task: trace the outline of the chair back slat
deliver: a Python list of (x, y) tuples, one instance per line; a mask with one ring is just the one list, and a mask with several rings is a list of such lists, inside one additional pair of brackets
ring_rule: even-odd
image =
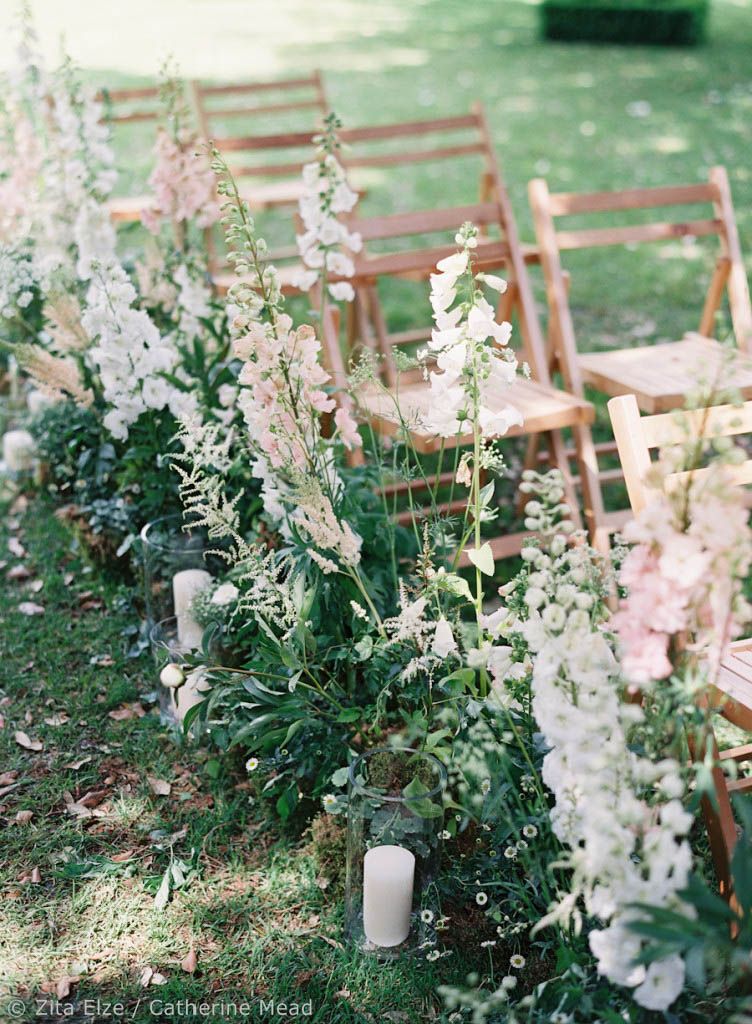
[(118, 89), (100, 89), (96, 95), (97, 100), (104, 105), (104, 118), (111, 124), (122, 124), (139, 122), (158, 121), (163, 114), (160, 89), (159, 85)]
[(694, 237), (723, 234), (723, 222), (718, 219), (705, 219), (696, 221), (676, 222), (660, 222), (645, 224), (556, 232), (557, 247), (562, 251), (596, 247), (668, 240), (685, 237)]
[[(371, 282), (383, 277), (415, 276), (427, 279), (431, 273), (436, 273), (436, 262), (458, 251), (456, 245), (439, 246), (378, 255), (358, 254), (354, 276), (351, 280), (357, 285), (360, 282)], [(509, 263), (510, 257), (510, 246), (504, 241), (481, 243), (475, 251), (476, 265), (478, 269), (485, 270), (499, 269)]]
[[(314, 71), (310, 75), (275, 81), (257, 82), (240, 82), (215, 85), (205, 84), (198, 80), (190, 81), (190, 91), (202, 134), (207, 138), (213, 138), (220, 151), (225, 151), (225, 144), (229, 143), (228, 139), (216, 140), (216, 127), (218, 123), (239, 118), (247, 119), (265, 115), (276, 115), (302, 111), (309, 113), (313, 110), (317, 112), (316, 122), (327, 113), (328, 103), (320, 71)], [(252, 148), (247, 137), (235, 142), (242, 143), (235, 148), (246, 149)], [(269, 99), (270, 94), (279, 94), (279, 99)], [(270, 148), (268, 141), (265, 145), (256, 148)], [(302, 94), (292, 96), (292, 92)]]
[(364, 241), (394, 238), (453, 230), (466, 221), (471, 221), (477, 225), (487, 226), (498, 221), (498, 206), (492, 202), (468, 205), (385, 215), (381, 217), (360, 218), (356, 217), (349, 222), (350, 229), (359, 232)]
[(549, 209), (552, 216), (564, 216), (585, 213), (612, 212), (680, 205), (689, 205), (701, 203), (712, 203), (718, 199), (718, 190), (713, 184), (704, 184), (672, 186), (640, 189), (629, 189), (616, 192), (574, 193), (556, 193), (550, 195)]

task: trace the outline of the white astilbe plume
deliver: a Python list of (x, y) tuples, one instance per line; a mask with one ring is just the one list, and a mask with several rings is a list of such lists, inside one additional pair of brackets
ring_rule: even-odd
[[(630, 750), (629, 735), (645, 716), (640, 706), (623, 702), (623, 679), (613, 650), (614, 640), (604, 631), (601, 571), (586, 544), (570, 545), (546, 511), (563, 499), (559, 473), (542, 478), (527, 473), (526, 489), (536, 489), (540, 499), (528, 503), (527, 514), (544, 529), (544, 545), (527, 547), (521, 552), (529, 570), (500, 590), (503, 596), (522, 602), (525, 610), (516, 617), (495, 613), (501, 634), (523, 640), (532, 661), (532, 711), (548, 748), (541, 776), (556, 800), (550, 816), (554, 833), (570, 852), (571, 890), (539, 925), (580, 916), (582, 904), (588, 916), (602, 924), (588, 936), (600, 973), (616, 984), (631, 987), (634, 999), (643, 1007), (665, 1011), (682, 990), (685, 972), (682, 958), (672, 955), (646, 966), (634, 965), (644, 941), (628, 927), (639, 915), (635, 902), (685, 911), (678, 893), (687, 885), (693, 859), (687, 837), (693, 818), (683, 809), (684, 784), (679, 763), (668, 758), (656, 763)], [(490, 663), (497, 689), (503, 693), (510, 666), (508, 654)]]
[(20, 344), (14, 347), (14, 353), (19, 363), (34, 380), (43, 392), (52, 396), (66, 395), (82, 406), (87, 407), (93, 400), (92, 391), (84, 387), (78, 365), (72, 360), (53, 355), (40, 346), (32, 344)]
[(297, 623), (297, 613), (293, 593), (288, 581), (290, 566), (286, 559), (260, 545), (250, 545), (241, 534), (238, 507), (243, 496), (242, 491), (232, 499), (227, 498), (223, 477), (231, 462), (232, 437), (218, 423), (202, 424), (196, 421), (183, 420), (180, 433), (185, 453), (175, 456), (175, 465), (181, 479), (180, 493), (187, 520), (191, 527), (204, 527), (211, 540), (222, 542), (215, 552), (235, 569), (233, 576), (241, 592), (233, 612), (234, 617), (256, 617), (278, 636), (284, 637)]

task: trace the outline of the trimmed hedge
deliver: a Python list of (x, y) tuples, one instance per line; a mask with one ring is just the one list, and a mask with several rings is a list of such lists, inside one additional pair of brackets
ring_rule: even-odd
[(541, 27), (544, 38), (562, 41), (576, 41), (633, 44), (671, 45), (696, 45), (704, 39), (709, 0), (544, 0), (541, 6)]

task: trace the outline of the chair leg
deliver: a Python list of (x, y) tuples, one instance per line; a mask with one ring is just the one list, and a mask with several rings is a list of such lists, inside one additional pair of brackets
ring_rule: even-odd
[(555, 430), (547, 434), (548, 449), (551, 457), (551, 465), (559, 469), (562, 475), (566, 501), (570, 508), (571, 512), (570, 518), (576, 529), (582, 529), (582, 521), (576, 489), (573, 480), (565, 443), (561, 431)]
[(580, 477), (585, 519), (588, 529), (592, 546), (607, 557), (610, 552), (610, 539), (600, 482), (597, 455), (589, 426), (580, 425), (572, 428)]

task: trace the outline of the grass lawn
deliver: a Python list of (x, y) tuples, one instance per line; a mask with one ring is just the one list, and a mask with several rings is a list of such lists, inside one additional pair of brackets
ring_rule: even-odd
[[(128, 659), (126, 630), (138, 620), (125, 590), (90, 565), (69, 530), (39, 503), (3, 518), (0, 532), (0, 687), (0, 807), (5, 823), (0, 920), (0, 983), (8, 995), (71, 990), (75, 998), (121, 999), (136, 1022), (154, 1020), (148, 1000), (312, 1000), (314, 1020), (324, 1023), (432, 1020), (437, 983), (463, 979), (470, 966), (460, 949), (446, 961), (383, 968), (351, 954), (341, 944), (341, 851), (323, 836), (283, 837), (257, 823), (241, 764), (219, 763), (201, 749), (174, 746), (145, 697), (153, 683), (149, 658)], [(528, 178), (542, 174), (554, 189), (593, 189), (701, 180), (715, 162), (727, 165), (744, 249), (752, 255), (752, 64), (751, 0), (715, 0), (707, 46), (693, 51), (541, 44), (534, 5), (513, 0), (437, 0), (367, 3), (363, 0), (166, 0), (162, 3), (34, 0), (46, 50), (65, 26), (70, 49), (97, 84), (137, 84), (172, 50), (186, 75), (222, 78), (281, 76), (321, 66), (335, 108), (349, 125), (462, 112), (477, 97), (485, 103), (523, 237), (533, 238), (525, 193)], [(572, 299), (584, 349), (676, 338), (697, 324), (707, 278), (706, 246), (696, 243), (584, 254), (565, 260), (573, 275)], [(474, 198), (477, 185), (464, 172), (425, 167), (400, 177), (376, 176), (369, 184), (368, 209), (392, 210)], [(151, 159), (143, 133), (141, 147), (119, 140), (124, 191), (143, 183)], [(172, 863), (186, 878), (161, 910), (154, 904), (158, 889)], [(408, 322), (414, 314), (412, 299), (402, 292), (389, 308)], [(26, 616), (17, 611), (21, 600), (43, 603), (45, 615)], [(147, 968), (166, 978), (165, 985), (141, 985)], [(19, 730), (42, 747), (27, 750), (13, 738)], [(7, 572), (23, 564), (28, 580), (9, 580)], [(180, 967), (193, 949), (198, 961), (194, 972)], [(1, 40), (0, 63), (9, 55), (6, 39)]]
[[(86, 1000), (121, 1001), (134, 1021), (161, 1019), (149, 1009), (149, 1001), (312, 1002), (312, 1020), (326, 1024), (388, 1020), (428, 1020), (436, 986), (449, 976), (461, 980), (470, 968), (460, 955), (437, 965), (383, 967), (349, 952), (341, 943), (342, 836), (317, 830), (288, 840), (256, 823), (242, 762), (220, 764), (195, 746), (175, 747), (147, 696), (154, 683), (150, 656), (128, 659), (126, 631), (135, 621), (127, 596), (88, 564), (72, 533), (43, 505), (32, 505), (26, 514), (6, 516), (0, 535), (3, 566), (0, 588), (0, 715), (0, 811), (5, 823), (0, 885), (0, 976), (3, 994), (26, 998), (29, 1020), (39, 1020), (32, 996), (70, 992), (81, 1014)], [(175, 863), (186, 878), (162, 909), (155, 901), (164, 873)], [(17, 606), (30, 599), (45, 606), (44, 615), (25, 616)], [(167, 979), (165, 984), (142, 986), (147, 969)], [(8, 579), (7, 573), (21, 564), (31, 573), (27, 580)], [(193, 949), (198, 963), (192, 974), (180, 966)], [(20, 731), (42, 749), (26, 749), (16, 739)], [(8, 540), (22, 544), (26, 554), (12, 555)], [(169, 1019), (195, 1020), (190, 1012)]]

